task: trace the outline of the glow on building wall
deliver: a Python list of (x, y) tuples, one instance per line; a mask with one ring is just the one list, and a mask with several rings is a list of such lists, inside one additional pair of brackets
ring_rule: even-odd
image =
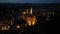
[(32, 25), (35, 25), (36, 24), (36, 20), (35, 16), (33, 17), (32, 18)]
[(26, 19), (26, 23), (27, 22), (29, 26), (34, 25), (35, 25), (37, 21), (36, 22), (36, 17), (27, 17)]
[[(30, 25), (35, 25), (37, 21), (36, 18), (37, 17), (33, 15), (33, 9), (31, 7), (30, 9), (26, 9), (26, 11), (23, 10), (22, 15), (23, 13), (23, 20), (25, 20), (27, 24), (27, 25), (32, 26)], [(31, 15), (29, 17), (26, 15)]]

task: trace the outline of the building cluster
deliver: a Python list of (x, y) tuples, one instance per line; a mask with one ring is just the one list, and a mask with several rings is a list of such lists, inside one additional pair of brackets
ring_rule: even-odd
[[(16, 14), (14, 14), (14, 11), (11, 12), (14, 14), (14, 15), (11, 14), (11, 16), (13, 16), (12, 19), (6, 19), (6, 20), (2, 20), (2, 21), (0, 21), (0, 30), (8, 30), (11, 29), (11, 27), (13, 27), (13, 25), (15, 22), (14, 22), (16, 18), (14, 19), (14, 15), (15, 15), (15, 17), (17, 17), (18, 20), (21, 20), (21, 19), (24, 20), (25, 23), (25, 25), (23, 25), (27, 27), (27, 26), (33, 26), (37, 24), (37, 16), (43, 15), (42, 16), (47, 16), (48, 17), (47, 20), (50, 20), (48, 19), (49, 18), (49, 14), (51, 14), (54, 15), (54, 12), (50, 12), (49, 10), (48, 12), (44, 12), (45, 10), (43, 10), (41, 13), (39, 10), (35, 10), (31, 7), (30, 9), (24, 9), (19, 13), (18, 11), (16, 13), (18, 12), (18, 16)], [(15, 26), (16, 28), (21, 28), (22, 26), (21, 24), (18, 24)], [(21, 22), (22, 23), (22, 22)], [(24, 24), (24, 23), (23, 23)], [(12, 29), (13, 29), (13, 28)]]

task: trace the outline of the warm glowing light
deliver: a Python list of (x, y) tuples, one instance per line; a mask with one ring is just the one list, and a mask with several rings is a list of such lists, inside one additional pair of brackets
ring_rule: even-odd
[(37, 20), (36, 21), (37, 23)]
[(31, 7), (30, 12), (32, 15), (32, 9)]
[(23, 14), (26, 14), (26, 12), (23, 12)]
[(5, 26), (4, 28), (3, 26), (1, 30), (5, 30)]
[(35, 21), (34, 22), (33, 20), (32, 25), (35, 25)]
[(32, 25), (35, 25), (36, 21), (36, 18), (34, 16), (32, 19)]
[(17, 28), (20, 28), (19, 24), (18, 26), (17, 24)]
[(5, 26), (4, 28), (3, 26), (1, 30), (9, 30), (10, 26)]
[(35, 25), (37, 21), (36, 20), (36, 16), (32, 16), (34, 17), (27, 17), (26, 20), (29, 26), (34, 25)]
[(31, 20), (29, 20), (31, 19), (27, 20), (28, 25), (31, 26)]
[(7, 31), (10, 27), (11, 26), (5, 26), (5, 28)]

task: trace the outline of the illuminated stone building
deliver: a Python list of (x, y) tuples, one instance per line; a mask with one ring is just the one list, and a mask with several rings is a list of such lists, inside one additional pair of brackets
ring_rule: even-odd
[(33, 14), (33, 9), (32, 8), (28, 9), (25, 9), (27, 10), (22, 12), (23, 16), (23, 19), (26, 21), (27, 25), (32, 26), (30, 25), (35, 25), (37, 21), (36, 19), (36, 15)]

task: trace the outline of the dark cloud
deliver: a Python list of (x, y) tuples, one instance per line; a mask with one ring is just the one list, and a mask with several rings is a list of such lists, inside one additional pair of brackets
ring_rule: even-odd
[(0, 3), (60, 3), (60, 0), (0, 0)]

